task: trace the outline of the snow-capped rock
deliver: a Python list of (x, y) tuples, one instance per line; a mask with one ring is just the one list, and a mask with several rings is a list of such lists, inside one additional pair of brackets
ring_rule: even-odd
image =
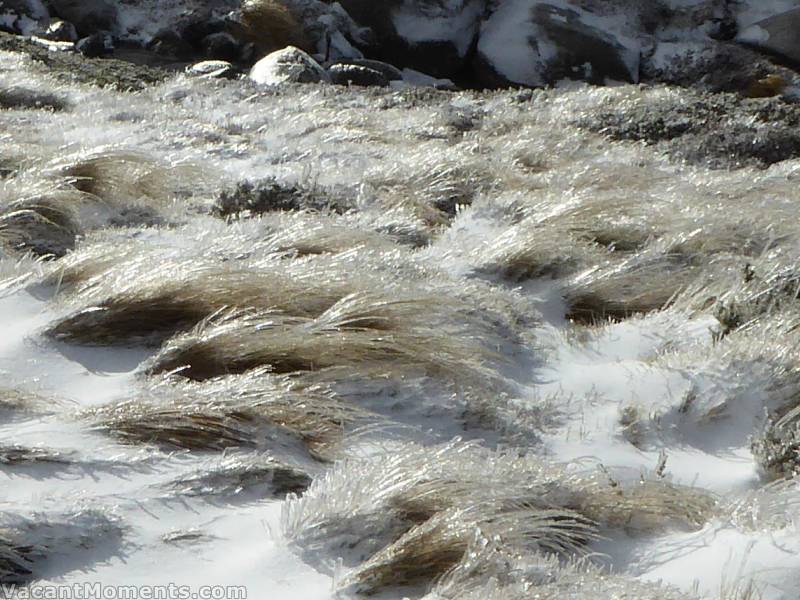
[(191, 76), (207, 79), (215, 79), (220, 78), (231, 79), (236, 77), (237, 71), (230, 62), (219, 60), (210, 60), (197, 63), (187, 68), (186, 73)]
[(264, 85), (278, 85), (288, 83), (316, 83), (329, 80), (328, 74), (313, 58), (301, 49), (291, 46), (284, 49), (271, 53), (256, 63), (251, 70), (249, 76), (254, 82)]
[(489, 87), (511, 84), (539, 86), (567, 78), (587, 80), (600, 83), (608, 79), (634, 82), (638, 81), (641, 44), (635, 32), (626, 31), (628, 15), (606, 15), (589, 12), (563, 1), (509, 0), (501, 4), (482, 26), (478, 47), (478, 76)]
[(738, 41), (780, 56), (800, 65), (800, 7), (769, 17), (754, 24), (740, 32), (737, 38)]
[(45, 31), (49, 22), (49, 12), (40, 0), (3, 0), (0, 4), (0, 30), (26, 35), (36, 34)]
[(118, 22), (118, 11), (116, 5), (106, 0), (49, 0), (49, 4), (53, 13), (62, 19), (71, 22), (76, 28), (78, 33), (83, 36), (89, 36), (99, 31), (116, 31)]
[(373, 33), (371, 43), (362, 49), (371, 57), (377, 58), (402, 67), (408, 67), (438, 76), (452, 77), (465, 65), (469, 52), (475, 41), (486, 5), (485, 0), (433, 0), (426, 2), (411, 2), (407, 0), (393, 0), (382, 2), (371, 0), (341, 0), (341, 4), (359, 24), (369, 27)]
[(79, 37), (76, 29), (74, 25), (66, 21), (56, 20), (51, 22), (47, 30), (42, 37), (49, 40), (63, 42), (76, 42)]
[(302, 25), (306, 35), (318, 55), (329, 60), (336, 60), (344, 58), (360, 58), (364, 55), (355, 46), (368, 44), (369, 38), (369, 30), (359, 25), (338, 2), (323, 2), (319, 0), (284, 0), (283, 3)]

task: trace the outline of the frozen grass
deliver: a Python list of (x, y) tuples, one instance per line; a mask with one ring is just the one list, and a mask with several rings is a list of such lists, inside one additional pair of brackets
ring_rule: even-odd
[(338, 366), (353, 367), (382, 363), (389, 369), (424, 368), (431, 376), (444, 376), (454, 380), (485, 377), (490, 373), (486, 366), (490, 359), (497, 359), (493, 351), (474, 336), (465, 306), (452, 299), (445, 305), (448, 311), (442, 311), (442, 297), (423, 295), (403, 294), (398, 291), (395, 295), (353, 294), (345, 297), (315, 319), (284, 316), (278, 313), (224, 312), (202, 323), (193, 331), (169, 341), (150, 363), (148, 372), (157, 373), (179, 369), (182, 375), (195, 379), (205, 379), (224, 373), (240, 373), (266, 364), (275, 373), (315, 370)]
[(0, 583), (25, 585), (45, 575), (48, 563), (57, 557), (69, 556), (71, 560), (88, 560), (87, 566), (91, 564), (91, 551), (101, 545), (112, 547), (120, 544), (124, 531), (122, 525), (115, 519), (97, 510), (79, 509), (71, 513), (55, 515), (36, 514), (29, 516), (0, 512)]
[[(23, 108), (1, 111), (0, 156), (3, 289), (55, 295), (46, 309), (58, 340), (94, 345), (162, 344), (124, 400), (81, 411), (76, 430), (88, 426), (129, 444), (123, 448), (92, 434), (120, 454), (76, 461), (66, 482), (56, 477), (20, 482), (59, 502), (76, 487), (108, 497), (136, 524), (135, 541), (170, 572), (186, 560), (163, 550), (163, 531), (146, 538), (142, 505), (214, 529), (217, 517), (234, 531), (248, 515), (271, 519), (271, 499), (288, 494), (280, 527), (302, 558), (329, 572), (332, 559), (344, 562), (339, 586), (381, 593), (401, 584), (407, 596), (447, 598), (694, 598), (669, 556), (656, 575), (681, 584), (685, 593), (644, 581), (648, 565), (633, 561), (644, 549), (728, 552), (726, 532), (755, 543), (774, 535), (778, 544), (790, 541), (798, 494), (791, 479), (754, 490), (757, 460), (772, 478), (796, 473), (797, 256), (797, 163), (723, 171), (670, 161), (656, 149), (591, 133), (616, 109), (632, 116), (633, 130), (687, 97), (668, 88), (563, 88), (526, 92), (444, 94), (438, 91), (290, 86), (266, 89), (243, 82), (199, 81), (180, 76), (133, 95), (55, 80), (46, 70), (4, 53), (0, 65), (0, 87), (45, 91), (70, 104), (60, 113)], [(37, 440), (53, 433), (64, 456), (85, 439), (63, 430), (63, 414), (28, 420), (43, 404), (0, 400), (9, 433), (5, 471), (46, 470)], [(9, 367), (50, 367), (49, 338), (0, 339)], [(7, 572), (34, 568), (24, 548), (57, 549), (47, 539), (4, 534)], [(703, 588), (724, 599), (756, 596), (748, 576), (720, 588), (721, 571), (699, 563)], [(208, 554), (235, 577), (249, 566), (209, 533)], [(93, 370), (96, 357), (116, 354), (57, 345), (75, 369)], [(137, 576), (138, 548), (131, 563), (98, 566), (98, 578)], [(591, 565), (595, 548), (614, 549), (610, 572)], [(459, 434), (487, 437), (485, 442), (428, 445)], [(764, 576), (789, 591), (797, 587), (775, 567)], [(256, 560), (253, 589), (265, 589), (266, 565)], [(738, 136), (750, 127), (733, 113), (724, 118)], [(736, 152), (763, 152), (763, 143), (738, 145)], [(583, 456), (595, 456), (608, 470), (588, 468)], [(13, 487), (8, 497), (33, 498), (26, 487)], [(697, 147), (658, 147), (676, 157)], [(296, 0), (293, 13), (321, 8)], [(300, 575), (285, 555), (287, 580)], [(61, 256), (38, 263), (29, 254)], [(697, 479), (716, 493), (686, 485)], [(236, 551), (252, 551), (237, 535)]]
[(94, 423), (94, 427), (127, 443), (148, 444), (199, 451), (220, 451), (231, 448), (259, 449), (276, 452), (302, 452), (320, 460), (332, 457), (345, 431), (375, 419), (370, 414), (311, 389), (297, 389), (290, 380), (270, 376), (269, 372), (262, 369), (240, 376), (222, 377), (200, 384), (165, 377), (149, 381), (138, 397), (85, 411), (83, 416)]
[[(111, 295), (55, 323), (48, 332), (53, 338), (74, 343), (104, 345), (159, 341), (179, 330), (190, 328), (202, 320), (228, 307), (267, 308), (302, 317), (319, 315), (356, 288), (357, 282), (344, 271), (325, 277), (313, 267), (291, 269), (273, 261), (225, 264), (207, 260), (183, 261), (163, 264), (152, 270), (138, 272), (136, 264), (127, 263), (112, 271), (104, 273), (103, 287), (115, 290)], [(99, 295), (95, 289), (91, 295)]]
[(672, 484), (658, 479), (619, 481), (601, 473), (591, 474), (535, 459), (485, 449), (457, 441), (436, 447), (404, 446), (364, 459), (341, 462), (314, 482), (303, 498), (289, 498), (283, 512), (284, 534), (307, 552), (318, 552), (321, 547), (344, 557), (345, 562), (358, 565), (342, 581), (343, 587), (352, 586), (371, 593), (383, 588), (430, 582), (468, 558), (474, 540), (483, 536), (510, 553), (532, 552), (577, 556), (590, 552), (585, 546), (597, 537), (599, 530), (624, 530), (641, 535), (681, 529), (697, 531), (717, 513), (717, 500), (702, 490)]
[(231, 501), (239, 499), (260, 499), (266, 497), (284, 498), (289, 493), (302, 494), (311, 483), (311, 477), (298, 467), (283, 463), (267, 455), (263, 456), (231, 455), (210, 463), (195, 471), (175, 479), (161, 486), (171, 497), (194, 497), (207, 499), (212, 502)]

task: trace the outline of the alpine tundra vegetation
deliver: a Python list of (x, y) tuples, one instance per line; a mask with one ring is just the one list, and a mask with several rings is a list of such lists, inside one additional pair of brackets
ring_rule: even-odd
[(0, 544), (0, 595), (50, 584), (246, 586), (250, 597), (313, 600), (364, 598), (435, 600), (794, 600), (800, 578), (800, 219), (800, 39), (800, 2), (793, 0), (386, 0), (182, 0), (0, 1)]

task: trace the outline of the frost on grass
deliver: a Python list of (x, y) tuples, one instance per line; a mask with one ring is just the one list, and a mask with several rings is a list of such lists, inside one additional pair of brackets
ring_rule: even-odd
[(247, 499), (258, 499), (270, 497), (283, 498), (289, 493), (302, 494), (311, 484), (311, 477), (300, 468), (280, 461), (268, 455), (257, 455), (253, 456), (232, 454), (185, 475), (178, 477), (160, 487), (172, 497), (190, 497), (207, 499), (212, 502), (230, 502)]
[[(327, 278), (312, 265), (301, 265), (293, 269), (270, 260), (260, 262), (230, 263), (199, 259), (167, 263), (148, 271), (139, 271), (134, 264), (123, 264), (108, 274), (100, 289), (109, 289), (108, 295), (54, 324), (48, 332), (53, 338), (74, 343), (101, 345), (111, 345), (135, 342), (157, 343), (177, 331), (190, 328), (206, 318), (229, 307), (268, 308), (297, 316), (314, 316), (322, 313), (356, 287), (357, 274), (329, 272)], [(90, 297), (100, 295), (97, 290), (91, 290)]]
[(41, 578), (59, 574), (55, 565), (56, 557), (68, 557), (72, 560), (85, 560), (88, 567), (96, 559), (86, 555), (96, 556), (100, 552), (107, 554), (115, 552), (122, 539), (123, 527), (117, 520), (99, 511), (84, 509), (67, 514), (53, 515), (38, 514), (27, 516), (9, 513), (0, 513), (0, 583), (24, 585)]
[(697, 600), (698, 596), (681, 592), (675, 588), (655, 583), (642, 582), (619, 574), (613, 574), (585, 559), (561, 560), (555, 556), (538, 553), (516, 553), (505, 548), (492, 539), (478, 537), (470, 553), (455, 567), (438, 580), (432, 590), (423, 600), (526, 600), (533, 598), (544, 600), (560, 600), (565, 597), (576, 600), (594, 600), (598, 598), (635, 598), (639, 600)]
[(308, 210), (344, 213), (355, 208), (355, 202), (341, 193), (314, 187), (305, 187), (298, 184), (285, 184), (273, 179), (254, 182), (240, 182), (233, 190), (222, 190), (212, 210), (213, 214), (222, 217), (244, 217), (273, 212)]
[(314, 482), (302, 498), (290, 498), (283, 508), (283, 525), (285, 536), (310, 557), (323, 550), (342, 557), (352, 568), (341, 584), (370, 592), (397, 585), (428, 584), (468, 558), (474, 540), (483, 536), (511, 552), (537, 552), (575, 557), (590, 553), (590, 545), (600, 531), (626, 530), (639, 536), (677, 529), (698, 530), (716, 513), (716, 500), (702, 491), (658, 480), (620, 481), (598, 474), (575, 471), (531, 457), (520, 457), (511, 452), (495, 452), (457, 441), (434, 447), (408, 445), (365, 459), (351, 459), (337, 464)]
[(160, 224), (166, 220), (162, 213), (176, 195), (199, 185), (200, 179), (188, 165), (165, 165), (138, 152), (116, 148), (102, 148), (31, 166), (0, 182), (0, 243), (18, 252), (31, 252), (36, 255), (59, 258), (75, 248), (78, 238), (95, 229), (111, 226)]
[(195, 379), (204, 379), (224, 373), (241, 373), (266, 364), (275, 373), (315, 370), (339, 366), (355, 366), (382, 363), (399, 369), (421, 367), (431, 375), (441, 375), (453, 379), (486, 376), (489, 372), (486, 366), (493, 353), (473, 332), (480, 330), (468, 328), (476, 321), (468, 317), (467, 307), (453, 300), (442, 306), (442, 297), (398, 293), (397, 295), (353, 294), (345, 297), (315, 319), (284, 316), (278, 313), (225, 312), (201, 323), (195, 330), (170, 340), (152, 360), (148, 370), (155, 373), (181, 369), (180, 374)]
[(325, 460), (331, 457), (346, 430), (375, 419), (370, 414), (310, 389), (296, 389), (290, 380), (270, 376), (268, 371), (258, 370), (242, 376), (224, 376), (199, 384), (165, 377), (151, 380), (137, 397), (85, 411), (83, 416), (94, 423), (95, 428), (129, 444), (152, 444), (170, 449), (185, 449), (199, 451), (219, 451), (238, 448), (310, 456), (318, 460)]

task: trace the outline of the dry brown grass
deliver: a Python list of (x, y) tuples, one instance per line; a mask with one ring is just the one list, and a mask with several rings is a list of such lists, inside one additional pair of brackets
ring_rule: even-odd
[[(221, 263), (215, 260), (200, 260), (162, 263), (149, 271), (139, 271), (134, 264), (103, 272), (103, 283), (87, 293), (86, 307), (59, 321), (48, 330), (49, 335), (60, 340), (75, 343), (101, 345), (116, 345), (130, 343), (158, 343), (178, 330), (190, 328), (211, 315), (229, 307), (266, 308), (301, 317), (313, 317), (322, 313), (353, 290), (354, 286), (344, 273), (330, 273), (328, 278), (311, 268), (293, 270), (271, 260), (264, 263), (241, 262)], [(116, 290), (98, 301), (93, 300), (107, 289)]]
[(442, 320), (441, 297), (403, 295), (397, 297), (363, 294), (348, 295), (315, 319), (284, 316), (280, 314), (236, 311), (220, 314), (200, 324), (195, 330), (170, 340), (147, 366), (150, 373), (157, 373), (179, 369), (182, 375), (195, 379), (203, 379), (224, 373), (240, 373), (266, 364), (276, 373), (315, 370), (338, 366), (370, 366), (378, 362), (398, 368), (421, 367), (431, 375), (457, 379), (488, 375), (489, 371), (485, 366), (493, 353), (481, 344), (481, 339), (467, 339), (467, 329), (460, 323), (458, 306), (448, 305), (454, 320)]
[(204, 451), (220, 451), (230, 448), (245, 448), (270, 450), (300, 448), (317, 460), (324, 460), (333, 455), (346, 430), (375, 419), (372, 415), (311, 389), (297, 390), (290, 380), (272, 377), (263, 369), (241, 376), (221, 377), (201, 385), (163, 377), (151, 382), (139, 396), (126, 401), (84, 411), (84, 416), (94, 422), (96, 428), (127, 443), (140, 444), (153, 444), (164, 447)]
[(595, 536), (593, 525), (579, 515), (565, 511), (538, 510), (523, 506), (481, 505), (439, 512), (427, 521), (412, 528), (395, 542), (346, 575), (340, 583), (342, 587), (354, 586), (361, 592), (374, 593), (388, 587), (412, 585), (422, 583), (429, 584), (455, 567), (464, 557), (476, 539), (491, 539), (497, 544), (522, 551), (554, 553), (564, 555), (580, 551), (584, 543)]
[(244, 31), (245, 38), (256, 46), (257, 58), (289, 46), (294, 46), (310, 52), (313, 50), (301, 23), (294, 17), (289, 9), (280, 0), (244, 0), (241, 5), (241, 21)]
[(311, 483), (311, 477), (298, 467), (289, 465), (268, 456), (233, 455), (224, 457), (217, 463), (178, 478), (162, 486), (172, 496), (180, 496), (206, 498), (212, 501), (221, 499), (226, 500), (256, 493), (259, 498), (267, 496), (281, 498), (290, 493), (302, 494)]
[(636, 255), (619, 262), (612, 262), (589, 269), (570, 278), (565, 284), (563, 294), (569, 306), (566, 317), (578, 323), (594, 324), (612, 320), (622, 320), (634, 315), (643, 314), (659, 310), (670, 304), (677, 294), (696, 281), (704, 274), (703, 268), (687, 261), (683, 257), (655, 252), (648, 255)]

